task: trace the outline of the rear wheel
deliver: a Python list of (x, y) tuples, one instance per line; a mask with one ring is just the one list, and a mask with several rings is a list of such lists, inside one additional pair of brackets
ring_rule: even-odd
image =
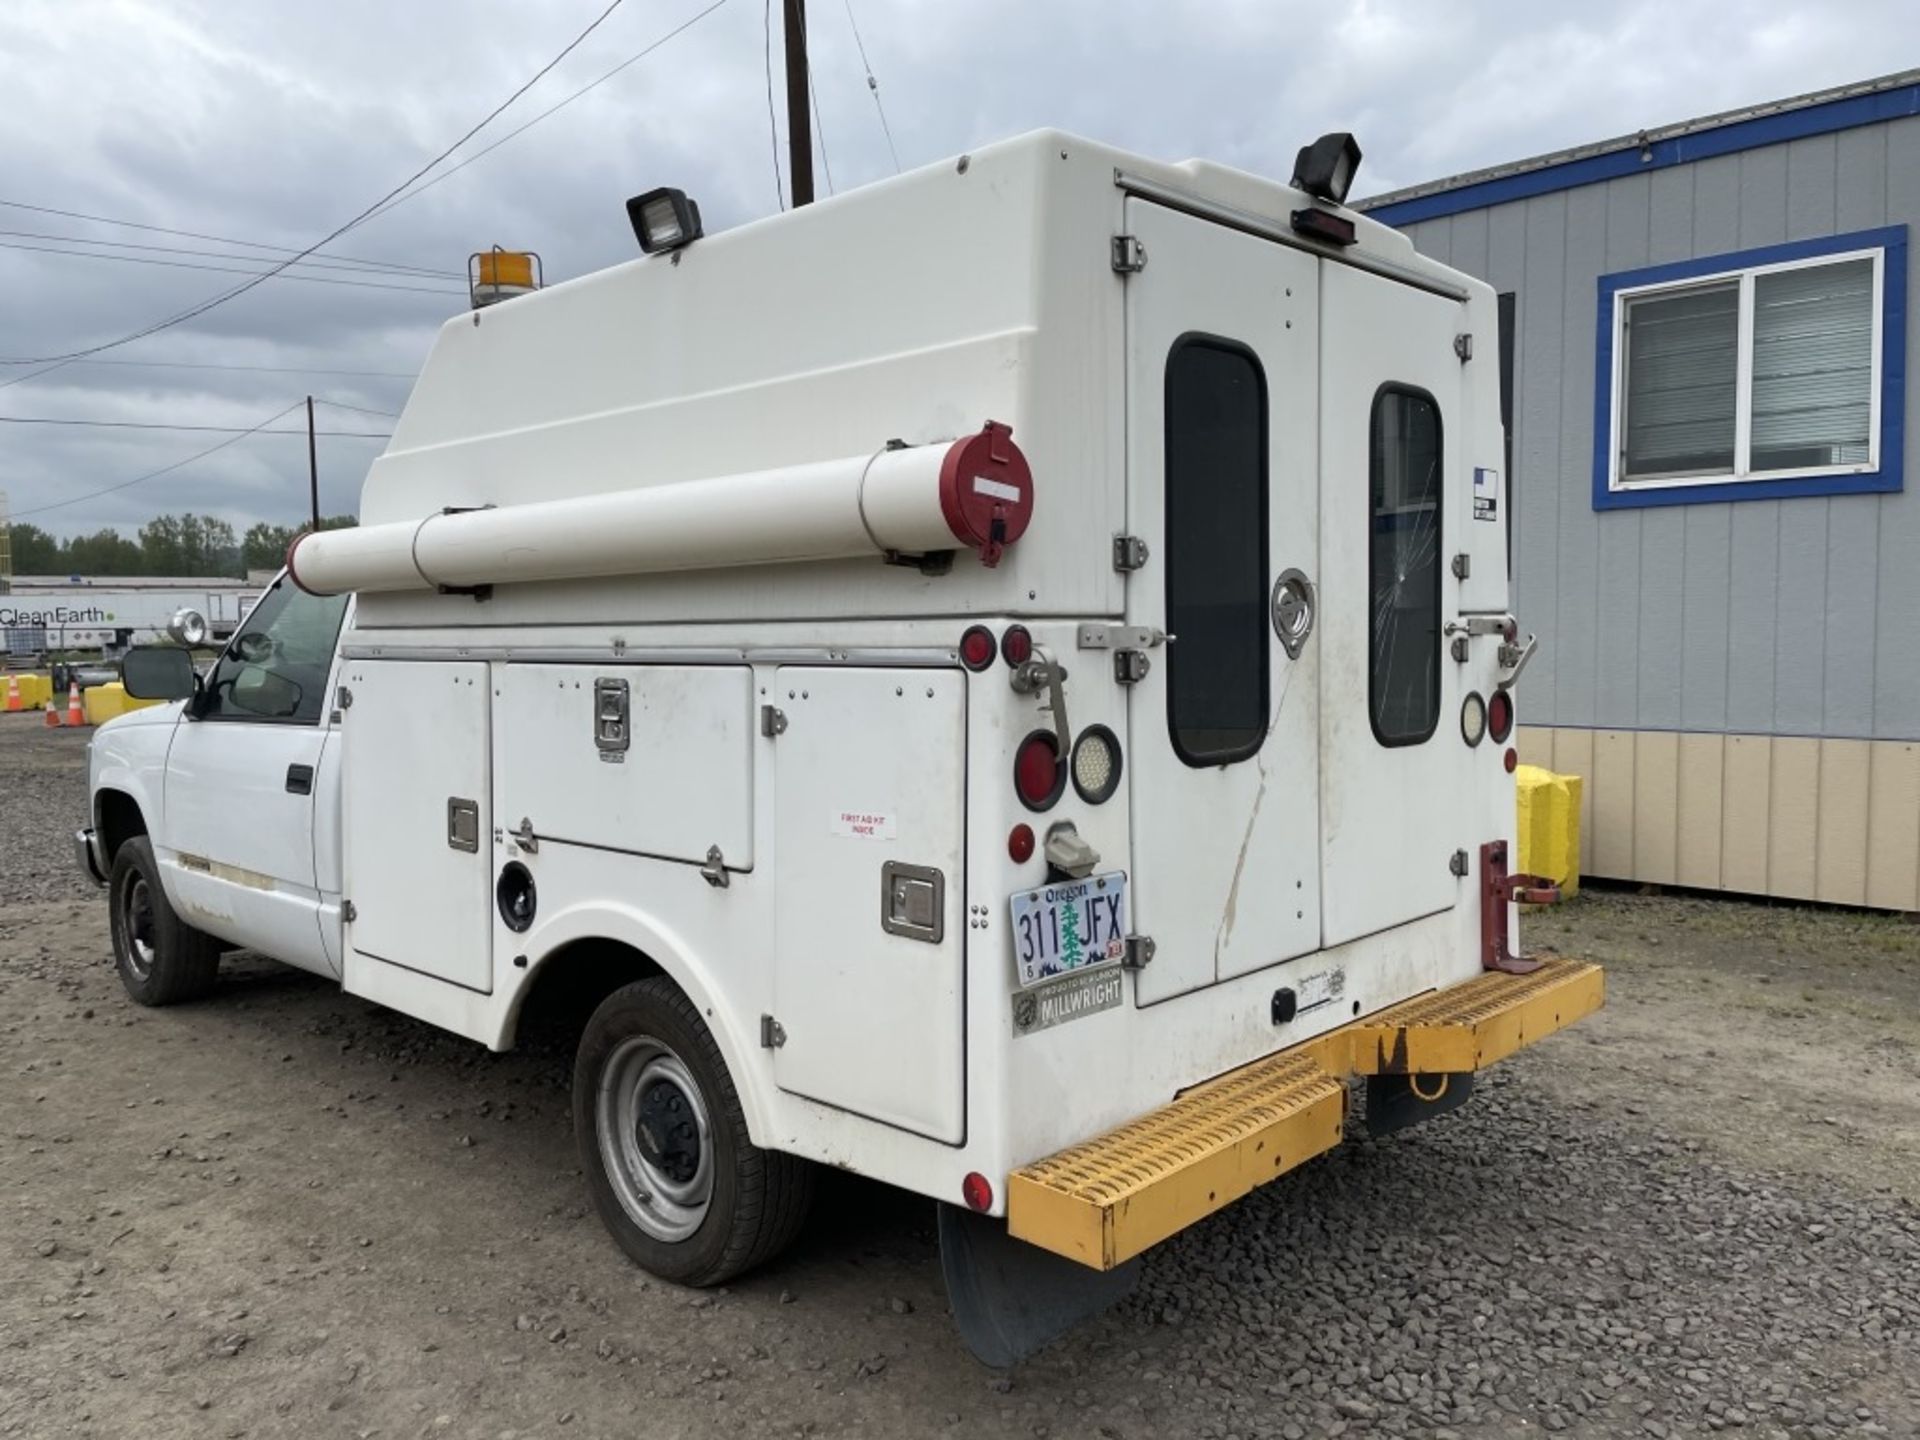
[(111, 867), (109, 885), (111, 933), (117, 971), (129, 996), (142, 1005), (162, 1006), (198, 998), (213, 988), (219, 961), (219, 942), (181, 921), (165, 895), (147, 836), (135, 836), (121, 843)]
[(662, 976), (624, 986), (602, 1002), (586, 1026), (576, 1059), (573, 1092), (575, 1130), (596, 1208), (617, 1242), (640, 1266), (665, 1279), (692, 1286), (715, 1285), (770, 1258), (791, 1240), (805, 1218), (812, 1187), (811, 1166), (795, 1157), (758, 1148), (750, 1140), (734, 1085), (711, 1033), (684, 994)]

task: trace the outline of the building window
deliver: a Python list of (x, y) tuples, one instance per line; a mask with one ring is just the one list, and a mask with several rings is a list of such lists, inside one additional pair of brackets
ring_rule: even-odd
[(1267, 613), (1267, 398), (1263, 371), (1251, 351), (1227, 341), (1188, 335), (1175, 343), (1165, 367), (1165, 477), (1166, 609), (1169, 629), (1180, 641), (1167, 649), (1168, 724), (1174, 750), (1186, 764), (1198, 767), (1242, 761), (1258, 751), (1268, 728), (1270, 641)]
[(1442, 472), (1443, 442), (1440, 411), (1430, 394), (1391, 384), (1375, 395), (1370, 424), (1370, 624), (1369, 707), (1375, 739), (1387, 746), (1418, 744), (1434, 734), (1440, 709)]
[(1899, 419), (1904, 337), (1905, 229), (1898, 227), (1601, 277), (1595, 501), (1598, 508), (1900, 489)]

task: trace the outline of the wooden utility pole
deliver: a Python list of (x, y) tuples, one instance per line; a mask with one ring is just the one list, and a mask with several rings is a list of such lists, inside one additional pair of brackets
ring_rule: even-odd
[(319, 497), (313, 396), (309, 395), (306, 399), (306, 409), (309, 447), (311, 525), (314, 531), (319, 530), (321, 518)]
[(810, 95), (806, 38), (805, 0), (783, 0), (789, 146), (789, 171), (791, 203), (794, 208), (812, 203), (814, 197), (809, 99)]

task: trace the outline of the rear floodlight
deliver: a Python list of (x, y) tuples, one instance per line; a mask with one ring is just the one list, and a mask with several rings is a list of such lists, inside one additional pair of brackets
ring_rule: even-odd
[(1293, 186), (1319, 199), (1336, 204), (1344, 204), (1362, 157), (1360, 149), (1351, 134), (1346, 132), (1331, 132), (1299, 150), (1292, 180)]
[(626, 204), (631, 226), (644, 253), (651, 254), (676, 250), (702, 237), (699, 207), (680, 190), (670, 187), (662, 187), (629, 199)]

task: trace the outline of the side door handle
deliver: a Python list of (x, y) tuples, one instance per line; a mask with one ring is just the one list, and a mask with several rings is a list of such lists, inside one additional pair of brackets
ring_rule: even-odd
[(314, 767), (309, 764), (289, 764), (286, 774), (285, 788), (288, 793), (299, 795), (311, 795), (314, 772)]

